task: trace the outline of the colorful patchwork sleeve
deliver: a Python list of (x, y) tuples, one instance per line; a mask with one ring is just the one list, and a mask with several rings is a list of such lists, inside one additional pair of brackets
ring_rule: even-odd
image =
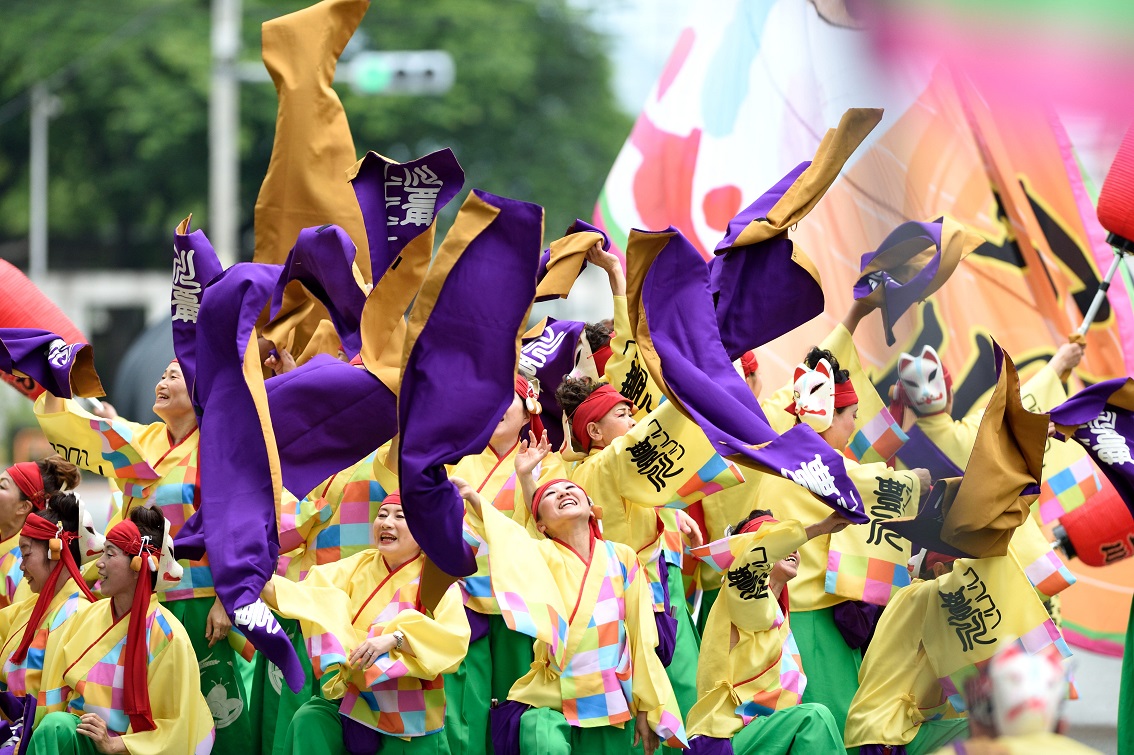
[[(402, 610), (387, 624), (371, 626), (370, 636), (388, 635), (400, 630), (406, 637), (402, 650), (395, 649), (378, 657), (369, 668), (352, 670), (349, 681), (360, 690), (370, 690), (376, 686), (397, 678), (408, 677), (430, 681), (443, 674), (455, 672), (467, 653), (471, 632), (457, 585), (452, 585), (440, 601), (431, 617), (414, 610)], [(338, 687), (343, 681), (341, 674), (324, 687), (324, 692), (333, 699), (340, 697)]]
[[(121, 738), (130, 755), (156, 755), (173, 752), (207, 752), (211, 747), (215, 734), (213, 714), (202, 693), (211, 694), (210, 690), (201, 691), (199, 667), (192, 645), (183, 627), (172, 618), (159, 610), (151, 628), (150, 659), (147, 673), (151, 711), (156, 726), (156, 730), (125, 734)], [(222, 718), (233, 711), (217, 710), (217, 717)], [(240, 702), (234, 698), (229, 698), (231, 705)]]
[(56, 452), (81, 468), (108, 477), (126, 480), (156, 480), (159, 476), (146, 461), (138, 439), (150, 427), (122, 419), (105, 420), (87, 412), (72, 400), (64, 400), (65, 411), (45, 414), (46, 395), (37, 399), (34, 409), (40, 427)]
[(470, 508), (466, 510), (466, 540), (477, 552), (478, 573), (464, 580), (471, 609), (480, 611), (481, 607), (492, 609), (481, 612), (500, 614), (509, 628), (545, 643), (555, 667), (562, 666), (569, 628), (561, 594), (535, 540), (528, 534), (527, 530), (484, 501), (482, 518)]
[(677, 700), (663, 666), (654, 649), (658, 641), (649, 588), (635, 556), (626, 548), (618, 548), (617, 552), (622, 560), (626, 575), (624, 596), (626, 634), (630, 647), (633, 676), (632, 685), (635, 712), (646, 711), (650, 726), (658, 735), (663, 745), (674, 748), (687, 748), (688, 741)]
[(320, 678), (346, 662), (349, 654), (364, 637), (351, 623), (352, 610), (349, 596), (324, 574), (338, 564), (312, 569), (305, 580), (297, 583), (279, 576), (272, 577), (261, 598), (281, 616), (298, 620), (305, 639), (315, 678)]

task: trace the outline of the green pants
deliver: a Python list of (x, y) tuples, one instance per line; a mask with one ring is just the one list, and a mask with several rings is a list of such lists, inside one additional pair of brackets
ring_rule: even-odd
[(313, 672), (304, 640), (297, 620), (278, 617), (281, 626), (291, 640), (305, 673), (305, 683), (299, 693), (293, 693), (288, 686), (281, 671), (258, 652), (254, 661), (254, 675), (251, 688), (258, 703), (253, 709), (253, 730), (259, 733), (261, 755), (282, 755), (285, 736), (291, 719), (300, 706), (314, 694)]
[(65, 712), (53, 712), (44, 717), (33, 733), (27, 752), (31, 755), (98, 755), (98, 751), (92, 740), (76, 731), (80, 719), (73, 714)]
[(708, 619), (709, 613), (720, 592), (720, 588), (709, 590), (704, 590), (702, 594), (701, 604), (696, 625), (698, 632), (703, 635)]
[(522, 714), (520, 721), (520, 755), (615, 755), (624, 755), (630, 751), (633, 738), (633, 721), (626, 722), (621, 729), (612, 725), (588, 728), (572, 727), (566, 720), (562, 713), (548, 708), (532, 708)]
[(490, 615), (488, 640), (490, 648), (491, 662), (491, 698), (501, 702), (507, 701), (509, 692), (516, 681), (528, 673), (534, 660), (533, 638), (510, 629), (502, 617), (497, 615)]
[(443, 676), (446, 700), (445, 719), (443, 734), (447, 739), (452, 752), (464, 755), (483, 755), (488, 751), (490, 698), (489, 694), (492, 665), (489, 637), (486, 636), (470, 644), (467, 655), (456, 672)]
[(907, 755), (928, 755), (935, 752), (956, 740), (968, 738), (968, 718), (959, 719), (925, 721), (920, 725), (916, 736), (906, 747)]
[(1118, 748), (1118, 755), (1134, 755), (1134, 602), (1132, 602), (1130, 618), (1126, 632), (1125, 647), (1123, 656), (1118, 709), (1117, 740)]
[(732, 738), (734, 755), (809, 755), (815, 754), (834, 755), (845, 752), (842, 736), (833, 716), (825, 706), (813, 703), (793, 706), (776, 712), (770, 716), (761, 716), (754, 719)]
[(210, 708), (216, 729), (216, 739), (213, 749), (214, 755), (246, 755), (258, 745), (258, 731), (253, 730), (253, 721), (256, 717), (251, 710), (251, 702), (242, 673), (243, 669), (249, 662), (237, 654), (225, 639), (210, 648), (205, 636), (208, 614), (215, 600), (214, 596), (167, 602), (163, 604), (184, 627), (190, 639), (200, 667), (200, 688)]
[[(342, 724), (337, 701), (329, 701), (319, 697), (313, 697), (301, 706), (292, 718), (284, 739), (283, 751), (288, 755), (348, 755), (342, 740)], [(448, 743), (442, 731), (429, 735), (405, 739), (382, 735), (381, 755), (451, 755)]]
[(820, 703), (830, 711), (838, 727), (841, 741), (850, 705), (858, 687), (858, 672), (862, 659), (861, 650), (849, 648), (834, 622), (833, 607), (810, 611), (793, 611), (790, 618), (792, 632), (798, 646), (807, 682), (802, 703)]

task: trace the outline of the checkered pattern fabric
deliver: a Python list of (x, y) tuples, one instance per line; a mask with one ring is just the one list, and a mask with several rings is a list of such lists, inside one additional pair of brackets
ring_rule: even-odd
[(102, 456), (108, 465), (100, 465), (100, 470), (104, 470), (103, 475), (123, 480), (156, 480), (160, 476), (142, 456), (132, 443), (133, 433), (128, 424), (111, 420), (89, 420), (92, 429), (101, 436)]
[(825, 580), (826, 593), (885, 606), (896, 591), (912, 583), (906, 565), (873, 557), (841, 553), (831, 548), (828, 553), (828, 562)]
[(1052, 549), (1038, 557), (1030, 564), (1024, 565), (1024, 571), (1029, 581), (1038, 592), (1047, 597), (1052, 597), (1076, 582), (1076, 578)]
[[(3, 578), (3, 592), (0, 596), (0, 607), (5, 607), (12, 604), (18, 587), (23, 577), (22, 566), (22, 553), (17, 545), (0, 555), (0, 574)], [(17, 538), (12, 542), (18, 542)]]
[(34, 694), (38, 694), (43, 667), (49, 632), (56, 630), (81, 607), (88, 604), (88, 600), (77, 591), (66, 598), (63, 604), (46, 616), (34, 636), (24, 660), (19, 663), (13, 661), (12, 656), (23, 637), (26, 622), (13, 627), (4, 646), (5, 658), (1, 673), (8, 692), (21, 697), (28, 694), (29, 690)]
[(847, 446), (847, 450), (854, 459), (860, 463), (885, 462), (892, 458), (908, 440), (908, 436), (886, 408), (882, 408), (877, 415), (862, 426), (854, 435)]
[[(777, 711), (799, 704), (806, 687), (807, 679), (803, 672), (798, 647), (793, 635), (788, 627), (783, 644), (778, 666), (779, 686), (756, 691), (752, 698), (737, 707), (735, 712), (746, 725), (758, 716), (767, 716)], [(771, 631), (783, 631), (787, 621), (782, 609), (777, 605), (776, 609), (777, 613)], [(741, 695), (746, 682), (742, 682), (733, 688)]]
[(677, 492), (682, 508), (726, 488), (743, 482), (744, 477), (735, 463), (724, 458), (717, 454), (713, 454), (704, 464), (679, 487)]
[(1102, 489), (1102, 482), (1092, 460), (1084, 453), (1067, 467), (1050, 475), (1042, 482), (1037, 505), (1042, 522), (1046, 524), (1077, 508)]

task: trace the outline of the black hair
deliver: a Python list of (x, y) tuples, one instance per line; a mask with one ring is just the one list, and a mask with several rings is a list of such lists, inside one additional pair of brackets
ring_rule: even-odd
[(567, 374), (555, 392), (555, 399), (557, 404), (570, 419), (578, 407), (593, 391), (607, 383), (600, 381), (594, 381), (588, 377), (573, 377)]
[(595, 323), (587, 323), (583, 329), (592, 353), (596, 352), (609, 344), (613, 334), (613, 325), (608, 321), (602, 321)]
[[(81, 481), (81, 473), (78, 467), (58, 454), (54, 454), (36, 462), (43, 480), (45, 497), (49, 498), (58, 493), (65, 487), (69, 490), (75, 489)], [(27, 500), (27, 496), (21, 492), (21, 500)]]
[[(137, 527), (141, 536), (149, 536), (151, 543), (159, 553), (164, 539), (165, 529), (165, 518), (157, 508), (142, 506), (135, 506), (129, 513), (129, 518)], [(158, 573), (150, 572), (152, 587), (156, 588)], [(159, 561), (159, 557), (155, 555), (155, 563)], [(127, 554), (131, 557), (138, 554)]]
[[(79, 523), (79, 505), (77, 495), (69, 493), (57, 493), (48, 500), (44, 510), (37, 513), (44, 519), (54, 524), (61, 522), (65, 531), (77, 534)], [(70, 543), (70, 550), (76, 564), (81, 564), (81, 552), (77, 538)]]

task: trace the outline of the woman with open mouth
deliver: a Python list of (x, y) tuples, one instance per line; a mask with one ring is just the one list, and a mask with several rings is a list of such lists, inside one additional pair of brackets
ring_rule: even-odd
[(445, 693), (442, 675), (454, 671), (463, 659), (469, 643), (469, 627), (457, 585), (450, 585), (433, 612), (427, 615), (418, 596), (425, 557), (404, 521), (400, 495), (393, 491), (383, 501), (372, 527), (376, 546), (334, 563), (313, 566), (300, 583), (276, 576), (264, 588), (262, 600), (282, 616), (299, 620), (305, 638), (319, 693), (300, 707), (289, 724), (283, 747), (284, 753), (371, 753), (381, 749), (384, 755), (449, 752), (444, 733)]
[(199, 669), (190, 639), (172, 612), (159, 602), (156, 592), (176, 584), (182, 576), (179, 564), (173, 558), (168, 524), (157, 509), (138, 507), (107, 532), (104, 548), (97, 561), (100, 592), (107, 598), (81, 607), (59, 631), (58, 643), (46, 658), (41, 681), (43, 716), (30, 741), (29, 753), (71, 754), (102, 753), (186, 753), (208, 752), (216, 735), (212, 715), (199, 686)]
[[(199, 427), (182, 367), (175, 359), (166, 367), (155, 386), (154, 413), (162, 420), (146, 425), (119, 418), (110, 405), (104, 403), (104, 416), (91, 415), (71, 400), (45, 393), (36, 403), (34, 409), (42, 431), (56, 447), (66, 447), (70, 458), (83, 468), (107, 476), (122, 493), (121, 512), (110, 519), (110, 527), (127, 518), (135, 507), (154, 507), (170, 523), (171, 537), (175, 537), (200, 504)], [(251, 732), (251, 711), (239, 670), (243, 661), (229, 643), (230, 619), (214, 590), (214, 582), (207, 554), (201, 560), (181, 560), (183, 578), (159, 587), (158, 597), (189, 633), (201, 668), (200, 689), (217, 692), (208, 699), (215, 711), (218, 736), (214, 750), (219, 755), (245, 755)]]
[(698, 755), (844, 753), (842, 735), (831, 712), (821, 703), (800, 703), (808, 681), (790, 625), (788, 582), (796, 577), (800, 561), (799, 548), (811, 539), (845, 529), (850, 522), (837, 511), (806, 528), (796, 520), (777, 521), (768, 510), (756, 509), (736, 525), (730, 536), (691, 551), (714, 569), (725, 571), (720, 597), (714, 602), (706, 624), (698, 670), (699, 701), (688, 714), (691, 752)]
[[(492, 723), (494, 751), (499, 755), (537, 755), (548, 752), (623, 754), (640, 741), (647, 755), (652, 755), (661, 742), (681, 748), (686, 740), (678, 706), (665, 671), (654, 650), (657, 640), (649, 588), (636, 555), (630, 547), (603, 539), (592, 501), (581, 487), (566, 479), (549, 480), (538, 487), (532, 472), (551, 450), (545, 433), (538, 441), (532, 433), (516, 455), (515, 468), (531, 518), (542, 538), (532, 543), (528, 531), (487, 505), (466, 481), (452, 478), (468, 507), (467, 523), (489, 542), (489, 559), (492, 563), (492, 534), (503, 529), (519, 543), (535, 544), (523, 568), (533, 576), (528, 591), (549, 580), (559, 594), (553, 596), (566, 630), (563, 647), (554, 648), (542, 640), (535, 641), (533, 667), (511, 687), (507, 700), (494, 709)], [(549, 597), (521, 592), (520, 597), (529, 602)]]
[[(43, 718), (44, 710), (33, 705), (41, 691), (41, 679), (45, 658), (57, 651), (63, 627), (79, 609), (95, 600), (79, 571), (79, 564), (92, 560), (102, 553), (102, 537), (94, 529), (89, 516), (76, 493), (56, 492), (39, 512), (28, 513), (19, 537), (24, 583), (32, 595), (0, 611), (0, 634), (4, 635), (0, 645), (0, 679), (9, 694), (0, 698), (0, 707), (8, 720), (13, 722), (13, 736), (30, 737), (32, 724)], [(33, 711), (31, 718), (24, 721), (25, 713)], [(24, 705), (12, 705), (13, 697)]]

